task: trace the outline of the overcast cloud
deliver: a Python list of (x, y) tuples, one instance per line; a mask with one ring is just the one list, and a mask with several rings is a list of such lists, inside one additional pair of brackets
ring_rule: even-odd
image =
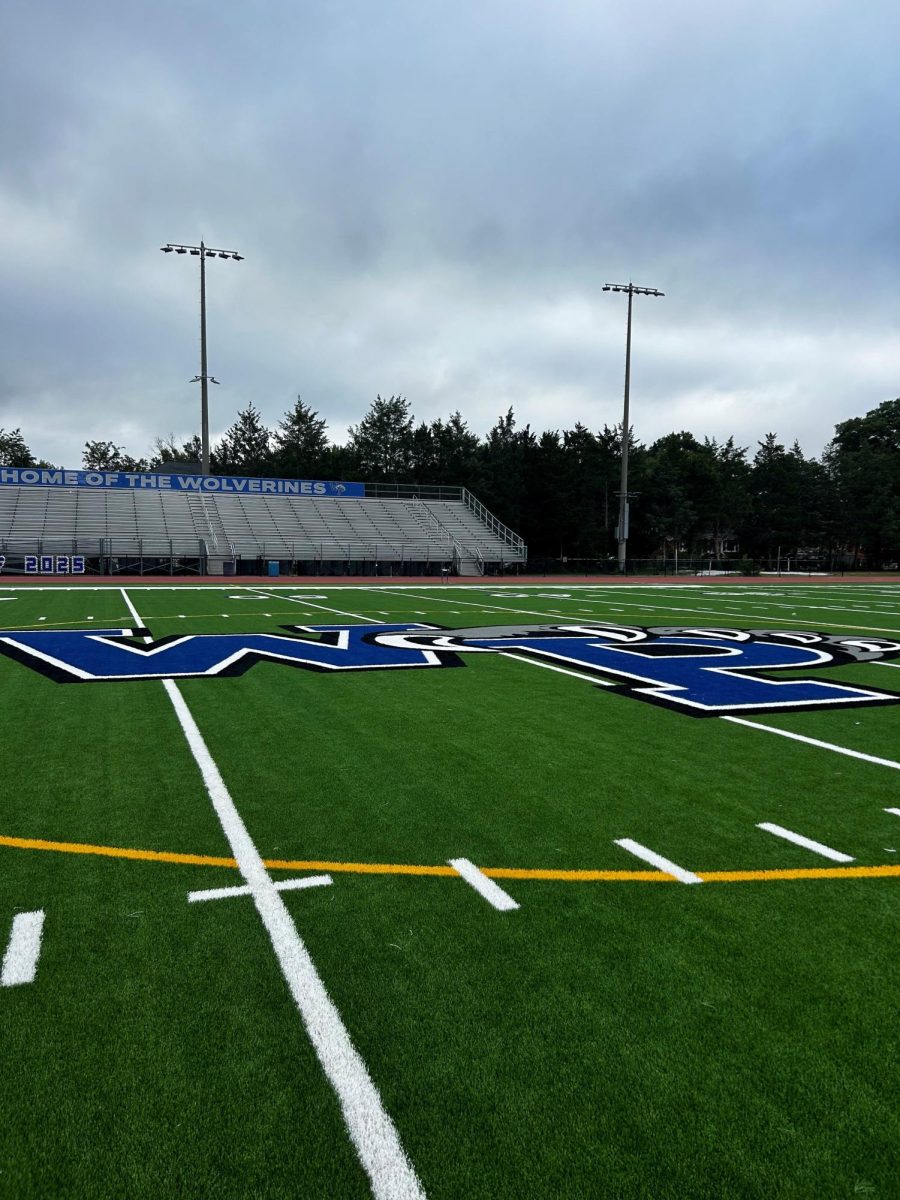
[(603, 283), (633, 280), (667, 295), (635, 302), (632, 414), (636, 436), (645, 443), (679, 428), (754, 448), (768, 430), (818, 456), (837, 423), (900, 394), (900, 217), (897, 138), (899, 9), (895, 2), (650, 0), (628, 4), (606, 0), (454, 0), (262, 0), (258, 4), (12, 1), (0, 24), (0, 321), (0, 427), (20, 427), (33, 452), (62, 466), (79, 466), (84, 439), (111, 439), (136, 456), (147, 455), (157, 435), (191, 436), (198, 421), (198, 262), (158, 252), (168, 240), (235, 248), (247, 261), (209, 263), (209, 369), (223, 384), (212, 390), (211, 434), (217, 439), (251, 400), (273, 426), (298, 394), (326, 418), (332, 439), (341, 442), (377, 393), (407, 395), (418, 419), (444, 417), (457, 408), (480, 435), (509, 407), (533, 429), (612, 426), (621, 416), (626, 299), (600, 291)]

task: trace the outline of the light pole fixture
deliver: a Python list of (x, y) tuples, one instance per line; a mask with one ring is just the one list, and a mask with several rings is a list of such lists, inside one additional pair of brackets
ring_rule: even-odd
[(624, 404), (621, 447), (621, 479), (619, 495), (619, 521), (616, 532), (618, 547), (618, 571), (625, 574), (629, 518), (628, 470), (630, 378), (632, 310), (633, 295), (661, 297), (666, 294), (656, 289), (636, 286), (629, 282), (629, 284), (605, 284), (602, 291), (625, 292), (628, 296), (624, 396)]
[(243, 257), (236, 252), (206, 247), (202, 240), (199, 246), (169, 243), (159, 249), (165, 253), (189, 254), (199, 257), (200, 265), (200, 318), (201, 372), (190, 381), (201, 383), (201, 421), (202, 475), (209, 475), (209, 427), (208, 404), (208, 382), (220, 382), (208, 375), (207, 365), (206, 312), (206, 289), (205, 262), (207, 258), (231, 259), (235, 261), (243, 261)]

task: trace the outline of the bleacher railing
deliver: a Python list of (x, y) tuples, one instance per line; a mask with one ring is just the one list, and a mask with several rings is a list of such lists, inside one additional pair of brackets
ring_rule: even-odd
[(527, 548), (523, 539), (508, 527), (501, 522), (470, 492), (465, 488), (460, 488), (461, 494), (460, 498), (479, 520), (483, 522), (492, 532), (512, 549), (517, 557), (523, 560), (527, 557)]
[(462, 499), (463, 488), (458, 486), (391, 483), (365, 483), (365, 498), (388, 499), (413, 499), (451, 501), (458, 501)]

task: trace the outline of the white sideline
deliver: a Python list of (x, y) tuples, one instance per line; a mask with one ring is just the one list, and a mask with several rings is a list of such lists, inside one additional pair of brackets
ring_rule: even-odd
[(850, 863), (854, 861), (853, 857), (773, 823), (764, 822), (756, 824), (758, 828), (773, 834), (831, 860), (838, 862)]
[(704, 881), (697, 875), (681, 867), (655, 852), (628, 838), (615, 839), (615, 843), (632, 854), (685, 884), (699, 884)]
[(884, 811), (893, 815), (900, 816), (900, 808), (887, 807)]
[(9, 941), (4, 957), (0, 977), (0, 986), (9, 987), (33, 982), (36, 973), (45, 914), (43, 910), (19, 913), (14, 917)]
[(232, 852), (271, 941), (283, 973), (323, 1069), (337, 1095), (351, 1139), (372, 1186), (373, 1194), (380, 1200), (395, 1200), (424, 1197), (424, 1192), (373, 1081), (321, 979), (285, 905), (244, 824), (183, 697), (172, 679), (163, 679), (163, 685), (170, 698)]
[[(220, 899), (251, 894), (250, 887), (245, 885), (193, 891), (188, 893), (188, 903)], [(330, 885), (333, 881), (330, 875), (324, 874), (295, 878), (276, 882), (274, 886), (278, 891), (295, 890)]]
[[(320, 1063), (337, 1096), (347, 1128), (360, 1161), (369, 1178), (375, 1200), (426, 1200), (424, 1191), (368, 1071), (326, 989), (282, 899), (257, 850), (182, 695), (172, 679), (162, 679), (232, 853), (270, 939), (283, 974)], [(144, 626), (124, 587), (120, 591), (139, 628)]]
[(900, 770), (900, 762), (867, 754), (786, 730), (731, 716), (723, 716), (719, 719), (754, 729), (775, 734), (803, 743), (842, 754), (846, 756), (874, 764)]
[(501, 911), (510, 911), (519, 909), (520, 905), (507, 893), (492, 880), (483, 874), (475, 864), (464, 858), (447, 860), (457, 873), (493, 907)]

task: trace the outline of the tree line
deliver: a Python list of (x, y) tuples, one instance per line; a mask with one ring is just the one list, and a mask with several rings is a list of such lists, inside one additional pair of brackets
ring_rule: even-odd
[[(629, 434), (629, 487), (633, 495), (628, 555), (639, 558), (673, 555), (774, 559), (776, 555), (879, 565), (900, 560), (900, 398), (840, 424), (820, 459), (806, 457), (797, 443), (787, 448), (769, 432), (751, 455), (731, 437), (722, 443), (684, 431), (671, 433), (646, 446)], [(621, 425), (593, 431), (577, 421), (572, 429), (537, 432), (518, 425), (511, 407), (483, 439), (472, 432), (459, 412), (431, 422), (416, 422), (407, 398), (378, 396), (342, 446), (328, 439), (326, 421), (299, 397), (272, 430), (251, 403), (210, 452), (211, 472), (226, 475), (272, 476), (468, 487), (496, 516), (525, 537), (531, 557), (603, 559), (615, 554), (620, 470)], [(134, 459), (112, 441), (86, 441), (83, 456), (84, 469), (151, 471), (169, 461), (200, 462), (200, 437), (179, 444), (173, 436), (158, 438), (151, 458)], [(37, 463), (19, 430), (0, 430), (0, 464), (14, 466), (52, 465)]]

